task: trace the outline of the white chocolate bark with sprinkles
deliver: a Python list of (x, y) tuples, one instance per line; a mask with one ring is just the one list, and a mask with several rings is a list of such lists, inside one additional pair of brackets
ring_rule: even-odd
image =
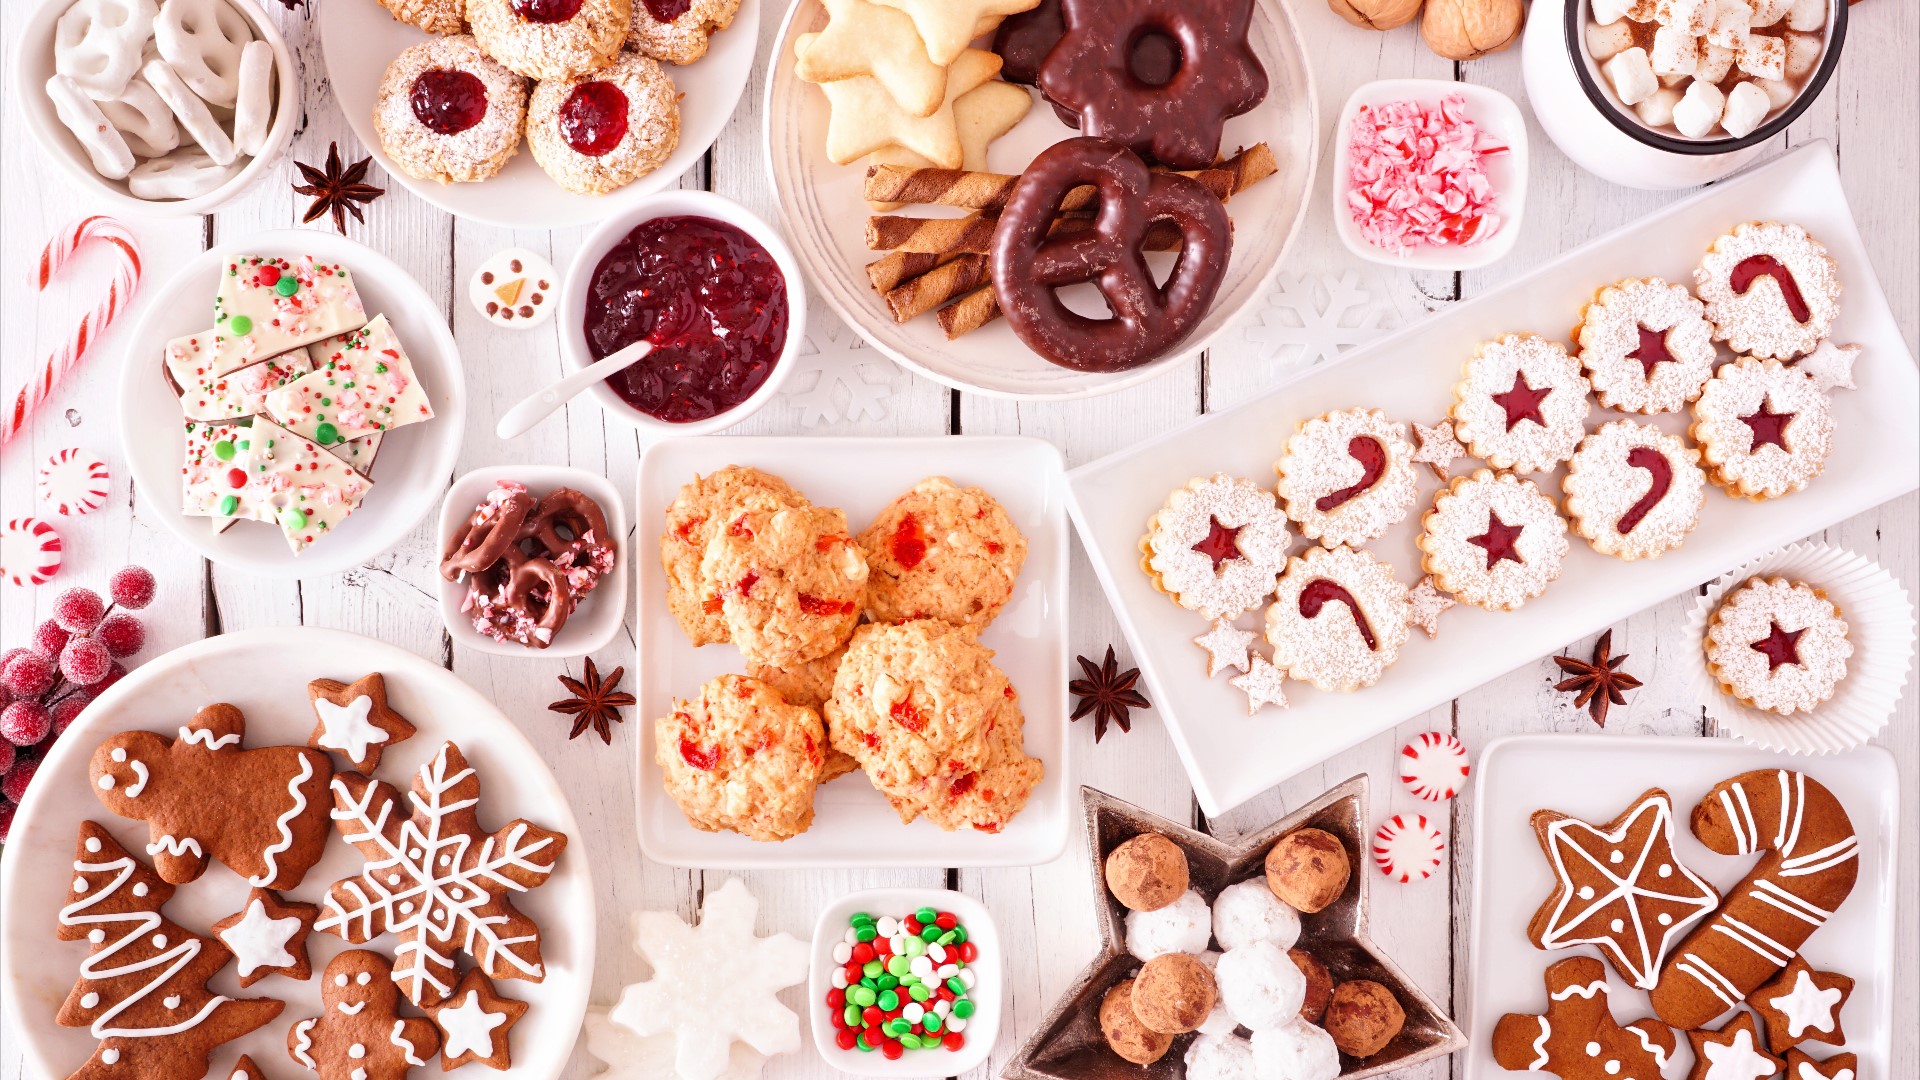
[[(305, 346), (220, 376), (213, 376), (196, 367), (188, 357), (194, 354), (210, 360), (208, 353), (185, 343), (191, 340), (212, 340), (196, 336), (191, 339), (178, 339), (169, 346), (169, 371), (181, 393), (180, 400), (183, 413), (188, 420), (211, 421), (231, 421), (253, 416), (264, 411), (266, 395), (312, 370), (312, 361)], [(182, 368), (186, 370), (189, 381), (181, 380)], [(185, 359), (186, 363), (176, 366), (175, 358)]]
[(235, 256), (223, 266), (214, 305), (215, 353), (211, 374), (218, 376), (364, 325), (367, 319), (349, 271), (342, 265), (316, 262), (311, 256), (294, 257)]
[(1576, 362), (1559, 343), (1530, 334), (1512, 334), (1481, 344), (1474, 357), (1467, 361), (1451, 412), (1456, 435), (1468, 451), (1494, 467), (1523, 473), (1549, 470), (1568, 458), (1582, 437), (1589, 408), (1589, 384)]
[(333, 530), (355, 510), (374, 483), (315, 443), (262, 417), (252, 425), (247, 498), (253, 502), (258, 516), (278, 523), (289, 545), (296, 554)]
[(1748, 222), (1717, 238), (1694, 272), (1696, 289), (1718, 340), (1726, 341), (1735, 352), (1759, 357), (1786, 360), (1813, 349), (1830, 333), (1841, 290), (1837, 265), (1823, 245), (1799, 226), (1774, 222)]
[(1180, 605), (1212, 619), (1231, 619), (1257, 605), (1269, 595), (1286, 564), (1291, 538), (1288, 522), (1272, 491), (1250, 480), (1219, 474), (1195, 479), (1169, 496), (1164, 506), (1149, 519), (1141, 544), (1144, 570)]
[(1345, 691), (1373, 685), (1397, 658), (1398, 651), (1408, 638), (1411, 613), (1406, 586), (1396, 579), (1392, 568), (1365, 552), (1346, 547), (1314, 548), (1291, 560), (1266, 613), (1266, 636), (1273, 649), (1273, 662), (1293, 679), (1310, 682), (1322, 690)]
[(1608, 423), (1587, 437), (1570, 460), (1562, 483), (1567, 511), (1575, 529), (1598, 552), (1627, 561), (1655, 557), (1681, 545), (1696, 525), (1705, 499), (1706, 477), (1698, 463), (1700, 454), (1683, 440), (1645, 423), (1624, 419)]
[(1848, 638), (1849, 627), (1835, 605), (1818, 588), (1783, 578), (1754, 578), (1728, 593), (1710, 619), (1704, 645), (1709, 670), (1726, 693), (1754, 707), (1784, 715), (1811, 710), (1832, 697), (1847, 669), (1854, 647)]
[(1732, 495), (1757, 500), (1774, 498), (1799, 490), (1821, 472), (1831, 447), (1834, 425), (1829, 400), (1811, 376), (1773, 360), (1741, 359), (1723, 366), (1708, 383), (1692, 409), (1694, 420), (1689, 435), (1700, 448), (1709, 477)]
[(1463, 602), (1491, 610), (1510, 610), (1541, 594), (1559, 574), (1569, 547), (1566, 521), (1560, 517), (1555, 501), (1527, 480), (1482, 468), (1470, 476), (1457, 478), (1437, 495), (1433, 508), (1425, 515), (1418, 543), (1424, 553), (1423, 566), (1438, 587)]
[(433, 418), (427, 396), (384, 314), (356, 330), (313, 347), (314, 371), (267, 396), (267, 414), (287, 428), (325, 447)]
[(1677, 412), (1697, 397), (1718, 361), (1711, 324), (1704, 318), (1704, 306), (1685, 287), (1654, 278), (1624, 280), (1601, 289), (1587, 309), (1575, 334), (1582, 366), (1601, 405), (1622, 411), (1646, 414)]
[(249, 520), (256, 517), (247, 496), (250, 485), (249, 469), (251, 429), (247, 425), (188, 422), (186, 426), (185, 454), (182, 469), (182, 513), (188, 516), (213, 517), (220, 532), (234, 520)]
[(381, 431), (347, 442), (337, 443), (327, 448), (330, 453), (347, 463), (364, 476), (371, 477), (373, 465), (385, 435)]
[(1417, 495), (1411, 447), (1403, 424), (1391, 422), (1382, 411), (1356, 408), (1331, 412), (1304, 422), (1287, 442), (1284, 456), (1275, 466), (1280, 478), (1277, 490), (1289, 517), (1298, 524), (1303, 535), (1330, 547), (1342, 544), (1359, 545), (1382, 535), (1410, 512)]

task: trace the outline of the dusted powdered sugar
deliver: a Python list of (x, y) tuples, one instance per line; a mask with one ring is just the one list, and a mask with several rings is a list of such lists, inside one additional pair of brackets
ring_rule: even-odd
[[(1560, 517), (1554, 501), (1529, 481), (1484, 469), (1457, 479), (1437, 496), (1434, 508), (1425, 516), (1419, 545), (1426, 554), (1424, 565), (1438, 587), (1464, 602), (1492, 610), (1510, 610), (1541, 594), (1558, 574), (1569, 547), (1566, 521)], [(1488, 567), (1486, 550), (1469, 541), (1490, 531), (1490, 514), (1497, 514), (1501, 524), (1521, 529), (1513, 547), (1521, 560), (1498, 560)]]
[[(1786, 715), (1812, 709), (1830, 698), (1845, 673), (1854, 648), (1847, 638), (1848, 626), (1833, 603), (1811, 585), (1782, 578), (1755, 578), (1730, 592), (1710, 620), (1704, 646), (1709, 669), (1727, 693), (1758, 708)], [(1773, 636), (1776, 630), (1798, 635), (1792, 647), (1799, 660), (1774, 666), (1768, 655), (1752, 646)]]
[[(1774, 360), (1742, 359), (1721, 368), (1694, 404), (1691, 437), (1698, 444), (1713, 480), (1736, 494), (1751, 498), (1771, 498), (1797, 491), (1820, 472), (1831, 446), (1833, 422), (1828, 399), (1811, 377)], [(1762, 414), (1763, 403), (1768, 414), (1794, 414), (1782, 431), (1785, 448), (1768, 442), (1755, 448), (1754, 430), (1744, 418)]]
[[(1643, 422), (1623, 419), (1607, 423), (1584, 440), (1570, 461), (1563, 484), (1567, 512), (1576, 530), (1599, 552), (1628, 561), (1656, 557), (1682, 544), (1696, 525), (1704, 502), (1706, 477), (1698, 463), (1700, 454), (1679, 438)], [(1632, 463), (1629, 457), (1637, 447), (1654, 451), (1664, 458), (1670, 473), (1668, 490), (1648, 507), (1640, 505), (1653, 492), (1655, 473)], [(1621, 520), (1636, 507), (1642, 512), (1629, 531), (1621, 532)]]
[[(606, 194), (659, 167), (677, 148), (680, 132), (679, 94), (670, 76), (654, 58), (624, 51), (607, 67), (575, 79), (548, 79), (537, 84), (529, 101), (527, 130), (529, 147), (544, 170), (566, 189), (583, 194)], [(616, 87), (625, 98), (627, 128), (617, 144), (603, 155), (583, 155), (567, 142), (561, 129), (560, 111), (576, 88), (589, 82), (603, 82)]]
[[(1408, 637), (1411, 612), (1407, 589), (1395, 576), (1391, 567), (1365, 552), (1346, 547), (1310, 549), (1290, 562), (1276, 589), (1275, 601), (1266, 612), (1266, 634), (1274, 652), (1274, 663), (1294, 679), (1309, 682), (1323, 690), (1348, 691), (1373, 684), (1397, 658), (1398, 650)], [(1328, 580), (1344, 589), (1365, 616), (1375, 644), (1371, 648), (1347, 603), (1326, 601), (1312, 619), (1302, 613), (1300, 601), (1309, 584)]]
[(1437, 637), (1440, 616), (1449, 609), (1455, 606), (1457, 602), (1436, 587), (1432, 575), (1427, 575), (1408, 593), (1409, 613), (1409, 625), (1420, 628), (1429, 638)]
[[(1331, 547), (1343, 544), (1359, 545), (1380, 536), (1406, 516), (1418, 495), (1411, 461), (1413, 449), (1407, 439), (1405, 425), (1389, 421), (1381, 410), (1347, 409), (1328, 413), (1305, 422), (1287, 442), (1284, 456), (1275, 468), (1280, 477), (1277, 491), (1289, 517), (1298, 524), (1303, 535)], [(1370, 487), (1328, 510), (1321, 511), (1316, 505), (1321, 498), (1360, 483), (1366, 471), (1361, 461), (1350, 454), (1349, 446), (1355, 437), (1371, 438), (1380, 446), (1385, 467)]]
[[(1841, 289), (1837, 267), (1825, 248), (1800, 226), (1770, 222), (1748, 222), (1719, 237), (1694, 272), (1697, 291), (1717, 339), (1726, 341), (1735, 352), (1766, 358), (1787, 359), (1813, 349), (1830, 331)], [(1770, 276), (1754, 277), (1745, 293), (1734, 293), (1730, 278), (1734, 268), (1750, 256), (1771, 255), (1789, 270), (1810, 315), (1804, 324), (1793, 317), (1779, 283)]]
[[(1286, 564), (1291, 537), (1286, 518), (1271, 491), (1250, 480), (1217, 474), (1209, 478), (1197, 478), (1170, 495), (1164, 507), (1149, 521), (1145, 540), (1146, 566), (1176, 602), (1211, 619), (1231, 619), (1248, 610), (1269, 595)], [(1216, 574), (1212, 558), (1194, 548), (1208, 537), (1216, 520), (1224, 527), (1239, 530), (1233, 541), (1237, 556), (1224, 560)]]
[[(1559, 343), (1530, 334), (1514, 334), (1481, 345), (1475, 357), (1466, 363), (1464, 380), (1456, 387), (1452, 416), (1457, 436), (1470, 452), (1498, 468), (1530, 473), (1550, 469), (1569, 457), (1583, 435), (1589, 409), (1588, 384), (1577, 363)], [(1527, 417), (1508, 427), (1507, 411), (1495, 396), (1526, 388), (1549, 391), (1538, 404), (1542, 424)], [(1524, 388), (1517, 381), (1524, 374)]]
[[(1648, 414), (1679, 411), (1698, 396), (1718, 360), (1711, 325), (1705, 320), (1703, 304), (1684, 287), (1655, 278), (1625, 280), (1602, 289), (1586, 311), (1577, 333), (1582, 365), (1601, 404), (1622, 411)], [(1651, 376), (1640, 358), (1629, 355), (1640, 349), (1642, 329), (1663, 333), (1666, 350), (1674, 359), (1653, 364)]]
[[(528, 93), (526, 80), (487, 56), (469, 34), (430, 39), (405, 49), (389, 64), (381, 83), (373, 117), (384, 150), (410, 175), (421, 178), (460, 182), (479, 181), (495, 174), (517, 150), (525, 123)], [(485, 88), (486, 108), (478, 124), (453, 134), (440, 134), (421, 124), (410, 103), (416, 80), (426, 71), (461, 71), (476, 77)]]

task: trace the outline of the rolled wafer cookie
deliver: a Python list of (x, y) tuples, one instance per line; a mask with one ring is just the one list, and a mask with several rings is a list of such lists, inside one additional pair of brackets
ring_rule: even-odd
[(988, 278), (987, 256), (976, 254), (964, 254), (900, 285), (884, 295), (895, 322), (904, 323), (941, 305), (985, 283)]

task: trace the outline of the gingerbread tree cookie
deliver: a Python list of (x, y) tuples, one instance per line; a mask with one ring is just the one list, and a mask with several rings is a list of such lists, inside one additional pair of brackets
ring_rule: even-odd
[(325, 793), (334, 769), (324, 753), (287, 745), (243, 750), (246, 722), (241, 710), (227, 703), (203, 707), (173, 740), (148, 730), (116, 733), (95, 750), (89, 768), (96, 796), (114, 814), (148, 822), (151, 842), (146, 846), (162, 879), (177, 884), (195, 881), (211, 859), (217, 859), (258, 887), (281, 890), (294, 888), (323, 853), (330, 805)]
[(1776, 978), (1754, 991), (1747, 1000), (1765, 1025), (1768, 1045), (1776, 1052), (1783, 1052), (1803, 1042), (1816, 1042), (1842, 1047), (1847, 1041), (1841, 1022), (1841, 1013), (1854, 988), (1855, 980), (1843, 974), (1815, 970), (1801, 956), (1795, 956)]
[(313, 749), (338, 753), (347, 758), (359, 772), (371, 774), (378, 767), (384, 748), (410, 738), (416, 731), (415, 726), (388, 706), (383, 674), (375, 671), (348, 685), (329, 679), (315, 679), (307, 686), (318, 721), (306, 744)]
[(1610, 1009), (1605, 967), (1597, 960), (1582, 955), (1555, 963), (1544, 973), (1549, 1000), (1544, 1015), (1506, 1014), (1498, 1021), (1491, 1041), (1496, 1062), (1508, 1070), (1544, 1070), (1570, 1080), (1658, 1080), (1677, 1043), (1671, 1029), (1657, 1021), (1644, 1018), (1623, 1026), (1615, 1022)]
[(443, 1068), (449, 1070), (476, 1061), (496, 1070), (505, 1070), (511, 1067), (509, 1033), (528, 1010), (528, 1004), (498, 994), (491, 980), (479, 969), (470, 969), (462, 977), (452, 993), (438, 1006), (430, 1011), (431, 1018), (443, 1036)]
[(1785, 1062), (1765, 1049), (1752, 1014), (1743, 1012), (1717, 1030), (1691, 1030), (1686, 1033), (1695, 1055), (1695, 1062), (1687, 1080), (1767, 1080), (1777, 1075)]
[(394, 972), (384, 956), (368, 950), (354, 949), (341, 952), (328, 964), (321, 981), (322, 1014), (297, 1021), (287, 1034), (288, 1056), (325, 1080), (403, 1080), (414, 1066), (425, 1066), (440, 1051), (440, 1035), (432, 1023), (422, 1018), (401, 1016)]
[(317, 905), (285, 901), (271, 890), (253, 888), (242, 910), (214, 924), (212, 928), (215, 935), (235, 957), (240, 984), (244, 988), (271, 975), (280, 974), (296, 981), (304, 981), (313, 975), (306, 943), (319, 910)]

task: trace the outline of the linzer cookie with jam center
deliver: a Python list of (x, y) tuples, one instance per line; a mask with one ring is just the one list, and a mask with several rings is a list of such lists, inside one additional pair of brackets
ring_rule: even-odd
[(1828, 398), (1811, 376), (1773, 360), (1741, 359), (1720, 368), (1691, 409), (1694, 420), (1688, 434), (1700, 446), (1709, 477), (1731, 495), (1757, 501), (1778, 497), (1800, 490), (1823, 470), (1835, 427)]
[(238, 256), (226, 261), (214, 301), (214, 357), (207, 375), (215, 377), (364, 325), (368, 320), (349, 271), (341, 264), (317, 263), (311, 255), (294, 257)]
[(679, 95), (667, 72), (653, 58), (626, 51), (605, 68), (573, 78), (551, 78), (536, 85), (528, 106), (527, 139), (535, 160), (562, 187), (577, 194), (598, 195), (609, 193), (655, 170), (669, 158), (679, 143), (681, 121)]
[(1683, 287), (1657, 278), (1627, 279), (1602, 288), (1584, 311), (1574, 334), (1580, 362), (1601, 405), (1621, 411), (1648, 414), (1679, 411), (1696, 398), (1718, 361), (1711, 324), (1705, 320), (1703, 304)]
[(870, 569), (866, 599), (867, 614), (876, 621), (891, 622), (931, 616), (979, 630), (989, 625), (1011, 596), (1027, 552), (1027, 543), (998, 501), (979, 487), (960, 488), (946, 477), (926, 478), (888, 505), (857, 539)]
[(266, 414), (288, 429), (325, 447), (433, 418), (433, 410), (408, 358), (383, 314), (357, 330), (339, 336), (311, 349), (316, 370), (267, 395)]
[(1562, 484), (1567, 514), (1576, 530), (1597, 552), (1627, 561), (1656, 557), (1681, 545), (1697, 523), (1705, 499), (1706, 477), (1699, 465), (1699, 452), (1681, 439), (1647, 423), (1624, 419), (1608, 423), (1585, 438), (1570, 460)]
[(1512, 610), (1541, 594), (1558, 575), (1569, 548), (1566, 521), (1560, 517), (1554, 500), (1540, 491), (1531, 481), (1481, 468), (1469, 476), (1456, 478), (1436, 496), (1434, 507), (1424, 515), (1418, 545), (1424, 553), (1423, 566), (1437, 587), (1461, 601), (1490, 610)]
[(1751, 707), (1784, 715), (1812, 710), (1833, 696), (1854, 651), (1847, 622), (1824, 591), (1802, 582), (1754, 577), (1727, 594), (1709, 619), (1704, 645), (1708, 669), (1724, 692)]
[(1417, 494), (1412, 462), (1413, 446), (1407, 441), (1405, 425), (1390, 422), (1382, 411), (1356, 408), (1325, 413), (1302, 424), (1286, 445), (1285, 454), (1275, 467), (1279, 476), (1278, 493), (1289, 518), (1299, 525), (1302, 534), (1327, 546), (1358, 545), (1379, 537), (1409, 513)]
[(1274, 493), (1247, 479), (1218, 474), (1205, 478), (1197, 477), (1170, 494), (1164, 506), (1149, 518), (1141, 543), (1142, 567), (1157, 587), (1181, 606), (1212, 619), (1231, 619), (1254, 607), (1271, 594), (1281, 572), (1285, 569), (1291, 537), (1286, 516), (1280, 511)]
[(1277, 586), (1275, 601), (1266, 611), (1266, 636), (1273, 649), (1273, 663), (1292, 678), (1312, 683), (1323, 690), (1348, 691), (1374, 684), (1392, 663), (1408, 637), (1410, 612), (1406, 587), (1395, 578), (1392, 568), (1364, 551), (1344, 547), (1312, 548), (1290, 561)]
[(1736, 353), (1786, 361), (1813, 350), (1830, 332), (1841, 290), (1837, 265), (1824, 246), (1799, 226), (1774, 222), (1747, 222), (1716, 239), (1694, 273), (1697, 294), (1704, 303), (1706, 318), (1713, 324), (1716, 339), (1726, 341)]
[(655, 760), (663, 772), (664, 787), (693, 827), (705, 831), (732, 831), (758, 842), (787, 840), (808, 830), (814, 817), (813, 794), (821, 776), (828, 739), (818, 714), (811, 708), (786, 702), (777, 691), (755, 679), (725, 674), (704, 684), (697, 699), (674, 701), (670, 714), (655, 720)]
[(386, 157), (410, 177), (444, 183), (481, 181), (498, 173), (519, 149), (527, 112), (528, 81), (489, 57), (469, 34), (423, 41), (401, 52), (387, 67), (379, 88), (372, 119)]
[(1559, 343), (1530, 334), (1512, 334), (1479, 345), (1475, 356), (1466, 362), (1450, 413), (1456, 434), (1469, 452), (1496, 468), (1523, 473), (1549, 470), (1568, 458), (1582, 437), (1590, 405), (1588, 398), (1589, 384), (1577, 363)]
[(701, 594), (709, 606), (717, 602), (732, 642), (749, 663), (798, 663), (825, 655), (846, 644), (860, 618), (869, 569), (861, 549), (849, 535), (844, 513), (837, 508), (804, 506), (738, 514), (709, 541), (701, 563)]

